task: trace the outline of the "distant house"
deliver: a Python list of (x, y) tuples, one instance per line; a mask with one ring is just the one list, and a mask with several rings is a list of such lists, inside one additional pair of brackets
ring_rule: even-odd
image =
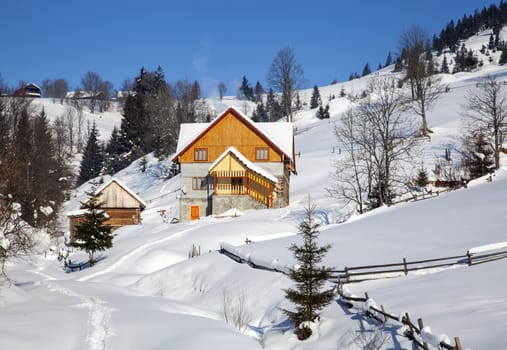
[[(101, 207), (105, 212), (108, 218), (104, 224), (112, 226), (113, 230), (126, 225), (141, 224), (141, 211), (145, 209), (146, 205), (144, 201), (117, 179), (112, 179), (106, 183), (95, 192), (99, 195), (99, 203), (102, 203)], [(71, 234), (71, 240), (75, 229), (76, 225), (83, 221), (85, 213), (84, 209), (79, 210), (67, 213), (69, 220), (69, 230)]]
[(284, 122), (256, 123), (231, 106), (209, 123), (181, 124), (176, 154), (172, 161), (179, 164), (181, 175), (180, 220), (194, 220), (206, 215), (219, 214), (233, 208), (244, 210), (248, 209), (275, 208), (287, 206), (289, 201), (290, 174), (296, 172), (294, 153), (294, 143), (293, 124)]
[(28, 83), (14, 92), (14, 96), (17, 97), (25, 97), (40, 98), (41, 96), (41, 88), (37, 85), (33, 83)]

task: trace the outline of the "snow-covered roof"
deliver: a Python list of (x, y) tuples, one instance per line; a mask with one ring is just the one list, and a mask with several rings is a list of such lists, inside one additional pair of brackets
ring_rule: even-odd
[(66, 212), (66, 216), (69, 217), (81, 216), (87, 213), (87, 209), (77, 209), (79, 210), (75, 210)]
[(227, 154), (232, 153), (245, 167), (263, 177), (275, 183), (279, 182), (276, 177), (268, 171), (262, 168), (249, 160), (239, 152), (236, 148), (231, 146), (218, 157), (211, 165), (207, 171), (211, 171), (221, 160), (227, 156)]
[(107, 182), (95, 191), (97, 194), (101, 192), (108, 186), (112, 183), (115, 182), (127, 192), (134, 198), (144, 207), (146, 207), (146, 203), (137, 195), (133, 192), (124, 184), (119, 180), (115, 178), (112, 178)]
[(259, 134), (264, 137), (276, 147), (280, 149), (289, 159), (293, 159), (293, 124), (286, 122), (274, 122), (256, 123), (234, 107), (230, 107), (209, 123), (187, 123), (181, 124), (176, 153), (176, 157), (189, 146), (207, 130), (211, 128), (223, 117), (230, 112), (240, 118)]

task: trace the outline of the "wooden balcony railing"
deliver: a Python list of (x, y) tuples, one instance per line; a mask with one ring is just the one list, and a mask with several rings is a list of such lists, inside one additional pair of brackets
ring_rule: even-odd
[(213, 184), (214, 194), (219, 195), (247, 195), (267, 207), (271, 208), (273, 204), (273, 190), (274, 186), (272, 182), (252, 172), (243, 170), (241, 171), (217, 171), (212, 173), (214, 183)]

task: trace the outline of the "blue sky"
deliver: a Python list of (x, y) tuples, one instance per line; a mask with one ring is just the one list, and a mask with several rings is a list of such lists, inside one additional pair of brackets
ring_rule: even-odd
[(450, 19), (455, 20), (498, 1), (486, 0), (369, 0), (340, 1), (266, 0), (244, 1), (238, 0), (188, 1), (150, 0), (138, 1), (94, 0), (82, 1), (60, 0), (3, 0), (0, 9), (0, 27), (2, 35), (0, 47), (0, 72), (9, 86), (16, 86), (20, 80), (39, 83), (46, 78), (66, 78), (72, 88), (76, 87), (87, 71), (94, 71), (118, 88), (124, 79), (135, 77), (142, 66), (152, 70), (161, 65), (170, 83), (180, 79), (199, 80), (204, 93), (211, 94), (220, 80), (228, 86), (227, 94), (233, 94), (244, 74), (253, 85), (259, 80), (264, 86), (271, 62), (279, 49), (289, 46), (295, 51), (297, 59), (305, 69), (306, 86), (329, 84), (334, 79), (346, 81), (352, 71), (361, 72), (367, 61), (373, 69), (384, 62), (388, 51), (397, 52), (399, 35), (413, 24), (423, 27), (431, 35), (440, 31)]

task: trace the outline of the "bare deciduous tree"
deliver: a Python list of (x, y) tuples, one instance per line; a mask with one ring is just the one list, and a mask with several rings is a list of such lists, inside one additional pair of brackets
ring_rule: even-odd
[(427, 111), (431, 108), (433, 103), (439, 98), (444, 89), (440, 83), (440, 79), (433, 75), (433, 64), (430, 50), (425, 54), (426, 47), (429, 39), (426, 32), (423, 28), (414, 25), (402, 34), (400, 41), (401, 49), (405, 56), (406, 74), (406, 78), (409, 82), (411, 98), (413, 102), (413, 111), (422, 118), (421, 135), (428, 136), (431, 131), (428, 127), (427, 118)]
[(344, 149), (343, 159), (338, 164), (336, 171), (348, 167), (344, 177), (335, 176), (333, 185), (328, 192), (342, 199), (352, 201), (358, 204), (359, 212), (363, 211), (368, 201), (371, 207), (391, 204), (396, 188), (405, 185), (409, 177), (404, 170), (410, 167), (412, 157), (417, 145), (416, 134), (416, 128), (412, 119), (405, 113), (407, 108), (406, 100), (396, 87), (396, 81), (391, 78), (377, 78), (370, 81), (368, 88), (370, 93), (366, 99), (360, 101), (356, 109), (344, 116), (341, 125), (337, 126), (336, 134)]
[(504, 87), (503, 83), (498, 81), (492, 76), (487, 76), (483, 82), (477, 84), (477, 88), (469, 91), (466, 97), (467, 102), (465, 106), (465, 123), (467, 128), (474, 133), (480, 133), (484, 134), (489, 142), (494, 152), (495, 168), (499, 170), (500, 164), (500, 154), (505, 135), (507, 112), (507, 100), (504, 93)]
[(111, 83), (102, 79), (98, 73), (90, 71), (89, 70), (81, 80), (81, 84), (84, 92), (86, 93), (86, 97), (89, 101), (89, 106), (91, 113), (94, 113), (95, 109), (98, 105), (101, 112), (108, 109), (109, 105), (110, 91), (112, 87)]
[(222, 100), (225, 93), (226, 93), (227, 89), (226, 85), (222, 82), (219, 82), (218, 87), (218, 91), (220, 100)]
[(345, 206), (352, 202), (355, 203), (357, 212), (361, 214), (366, 210), (365, 205), (367, 194), (371, 191), (372, 181), (370, 160), (365, 149), (361, 147), (358, 141), (358, 137), (362, 139), (361, 132), (365, 130), (360, 128), (360, 124), (357, 120), (354, 112), (351, 108), (342, 117), (340, 126), (335, 125), (335, 135), (340, 145), (340, 149), (343, 156), (334, 163), (334, 169), (330, 176), (334, 185), (325, 189), (331, 196), (345, 201)]
[(282, 101), (282, 107), (288, 121), (292, 122), (292, 108), (294, 93), (295, 90), (301, 87), (304, 79), (304, 71), (302, 66), (296, 61), (296, 57), (294, 52), (291, 48), (287, 47), (278, 51), (271, 65), (268, 75), (267, 80), (272, 89), (281, 93)]
[(421, 123), (420, 132), (422, 136), (428, 136), (432, 131), (429, 129), (427, 119), (427, 113), (445, 90), (445, 89), (440, 83), (440, 78), (433, 75), (427, 75), (414, 81), (415, 87), (415, 98), (412, 102), (412, 108), (415, 113), (421, 117), (422, 125)]

